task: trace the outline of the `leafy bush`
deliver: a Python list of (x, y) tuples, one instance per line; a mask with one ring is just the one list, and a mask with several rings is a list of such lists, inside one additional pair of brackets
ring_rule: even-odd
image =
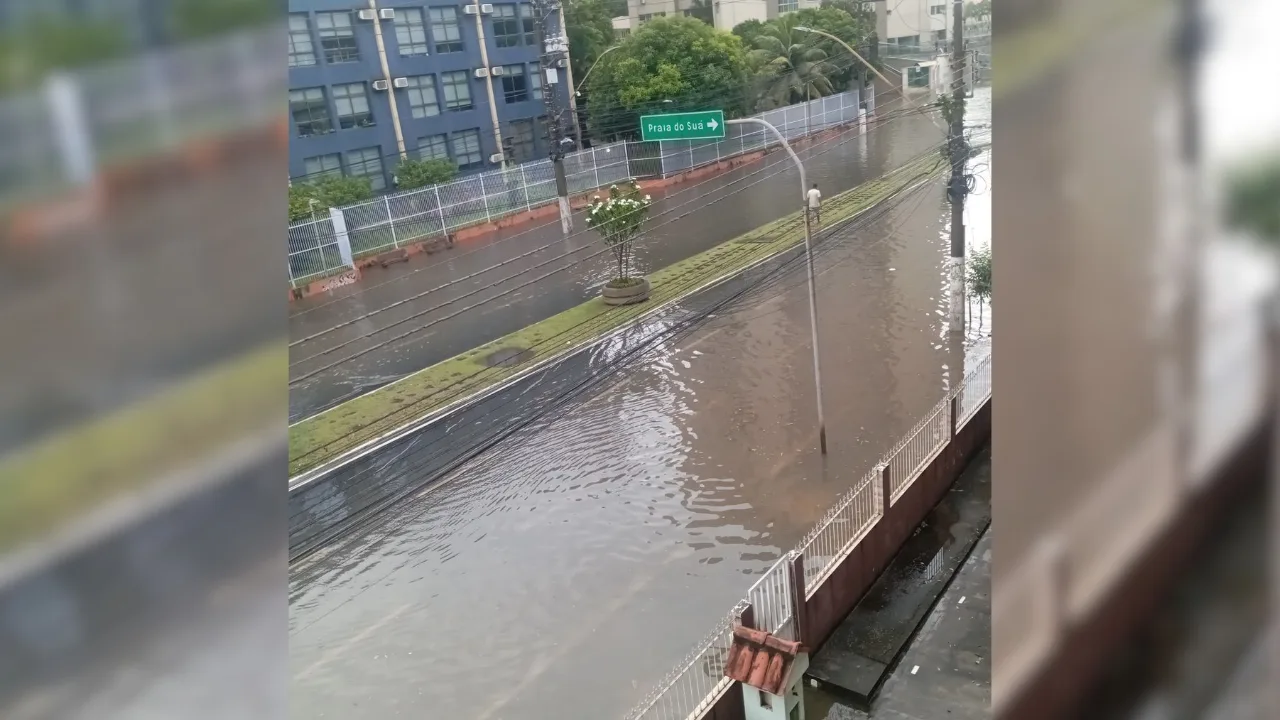
[(373, 195), (370, 178), (362, 177), (327, 176), (315, 181), (292, 184), (289, 188), (289, 218), (291, 222), (312, 218), (313, 210), (318, 218), (332, 207), (339, 207), (370, 199)]
[(629, 285), (634, 243), (641, 233), (643, 224), (647, 218), (652, 204), (650, 196), (642, 194), (639, 184), (633, 180), (624, 186), (612, 185), (607, 199), (594, 195), (587, 213), (587, 226), (598, 231), (615, 256), (617, 263), (617, 274), (611, 284), (617, 287)]
[(398, 188), (404, 190), (418, 188), (448, 182), (457, 176), (458, 170), (455, 164), (446, 159), (415, 160), (406, 158), (399, 163), (395, 171)]
[(1225, 212), (1228, 225), (1236, 229), (1253, 234), (1259, 239), (1280, 246), (1280, 151), (1250, 165), (1240, 168), (1231, 174), (1228, 183)]

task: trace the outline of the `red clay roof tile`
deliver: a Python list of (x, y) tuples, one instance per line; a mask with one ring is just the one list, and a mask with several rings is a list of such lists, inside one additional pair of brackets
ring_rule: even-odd
[(763, 631), (737, 625), (734, 630), (734, 637), (725, 666), (725, 674), (732, 679), (772, 694), (781, 695), (785, 691), (784, 685), (795, 658), (803, 649), (800, 643), (777, 638)]

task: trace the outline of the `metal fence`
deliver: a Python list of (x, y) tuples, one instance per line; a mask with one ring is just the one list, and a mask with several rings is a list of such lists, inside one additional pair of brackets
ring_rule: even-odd
[[(556, 201), (555, 169), (549, 160), (538, 160), (507, 169), (477, 174), (447, 183), (387, 195), (377, 199), (341, 208), (354, 257), (359, 259), (446, 234), (467, 226), (489, 222)], [(775, 144), (763, 129), (727, 126), (725, 140), (714, 141), (621, 142), (572, 153), (564, 159), (569, 191), (574, 196), (632, 178), (666, 177)], [(790, 140), (858, 120), (861, 96), (856, 90), (774, 110), (758, 115), (776, 126)], [(290, 261), (292, 287), (348, 269), (346, 264), (331, 264), (332, 255), (314, 254), (322, 264), (306, 266), (306, 272), (296, 272)], [(295, 226), (313, 223), (305, 219), (290, 228), (290, 250), (292, 259)]]
[(58, 73), (47, 77), (41, 86), (0, 98), (0, 131), (9, 139), (21, 137), (21, 142), (0, 142), (0, 208), (91, 182), (102, 166), (127, 163), (149, 155), (169, 151), (199, 137), (229, 133), (264, 124), (281, 113), (279, 88), (285, 86), (286, 66), (279, 26), (268, 26), (169, 49), (159, 50), (69, 73)]
[(324, 217), (289, 227), (288, 265), (291, 280), (298, 284), (330, 275), (332, 268), (347, 267), (331, 217)]
[[(746, 597), (626, 716), (628, 720), (698, 720), (732, 683), (724, 674), (724, 665), (732, 638), (733, 627), (750, 606), (756, 627), (776, 633), (786, 639), (795, 639), (792, 607), (806, 598), (856, 546), (883, 515), (885, 506), (894, 500), (884, 498), (881, 483), (883, 469), (901, 455), (910, 472), (902, 474), (901, 488), (908, 487), (919, 475), (925, 465), (916, 461), (915, 451), (903, 452), (907, 447), (933, 447), (938, 429), (942, 428), (942, 445), (950, 439), (951, 409), (964, 403), (951, 401), (964, 391), (979, 408), (990, 395), (991, 362), (988, 354), (945, 399), (829, 510), (793, 551), (789, 551), (750, 587)], [(804, 556), (805, 598), (796, 598), (791, 575), (797, 554)], [(931, 461), (935, 448), (927, 456)]]
[(941, 402), (890, 452), (886, 464), (890, 474), (890, 484), (892, 495), (890, 502), (897, 500), (919, 474), (946, 445), (950, 438), (950, 397)]
[(986, 398), (990, 396), (992, 389), (992, 378), (990, 366), (992, 355), (987, 355), (975, 368), (974, 372), (968, 374), (958, 387), (956, 392), (958, 407), (957, 429), (963, 428), (966, 423), (982, 405)]
[(807, 595), (819, 586), (840, 559), (846, 556), (883, 515), (882, 482), (882, 468), (878, 466), (871, 470), (833, 506), (799, 544), (799, 551), (804, 558), (805, 588)]

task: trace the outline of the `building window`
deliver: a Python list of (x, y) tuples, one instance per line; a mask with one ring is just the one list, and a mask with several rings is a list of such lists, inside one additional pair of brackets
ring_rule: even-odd
[(353, 28), (351, 12), (321, 12), (316, 14), (316, 23), (321, 46), (326, 62), (332, 64), (359, 62), (360, 55)]
[(543, 70), (539, 64), (533, 64), (529, 76), (529, 85), (531, 98), (538, 101), (543, 99), (542, 90), (542, 74)]
[(435, 7), (429, 9), (431, 24), (431, 33), (437, 54), (461, 52), (464, 48), (460, 33), (457, 6)]
[(945, 15), (946, 11), (946, 5), (932, 5), (929, 10), (931, 15)]
[[(658, 13), (641, 14), (638, 18), (639, 24), (642, 25), (655, 18), (665, 17), (667, 12), (656, 12)], [(780, 0), (779, 9), (780, 12), (784, 12), (783, 4), (789, 0)], [(798, 0), (790, 0), (791, 4), (795, 6), (792, 9), (798, 8)]]
[(779, 0), (778, 9), (779, 14), (797, 11), (799, 8), (799, 0)]
[(437, 116), (441, 112), (437, 95), (434, 77), (429, 75), (407, 77), (408, 86), (407, 91), (412, 117), (418, 119)]
[(442, 83), (446, 108), (451, 111), (465, 111), (473, 108), (470, 91), (468, 71), (455, 71), (440, 74)]
[(333, 94), (340, 128), (345, 129), (360, 127), (371, 127), (375, 124), (370, 111), (367, 94), (367, 87), (365, 83), (359, 82), (333, 86)]
[(453, 158), (460, 170), (470, 169), (482, 166), (483, 162), (481, 150), (479, 129), (471, 129), (453, 133), (451, 140)]
[(346, 157), (348, 174), (352, 176), (369, 178), (373, 191), (380, 191), (386, 189), (386, 181), (380, 147), (370, 147), (348, 151)]
[(517, 64), (502, 66), (503, 72), (501, 79), (504, 98), (506, 103), (512, 103), (523, 102), (529, 99), (528, 85), (523, 65)]
[(533, 158), (535, 148), (534, 143), (534, 119), (513, 120), (509, 125), (510, 129), (510, 143), (512, 154), (512, 160), (519, 162), (524, 162)]
[(325, 95), (324, 89), (320, 87), (289, 90), (290, 110), (298, 137), (305, 137), (326, 134), (332, 132), (333, 128)]
[(522, 37), (516, 4), (495, 4), (493, 14), (493, 32), (496, 46), (500, 48), (520, 46)]
[(945, 43), (947, 39), (947, 31), (944, 29), (935, 31), (935, 42)]
[(535, 20), (531, 3), (521, 3), (519, 6), (519, 11), (524, 45), (537, 46)]
[(309, 17), (304, 13), (291, 13), (289, 17), (289, 67), (314, 66), (317, 62), (312, 38)]
[(422, 10), (418, 8), (397, 8), (395, 15), (395, 27), (397, 43), (401, 57), (428, 55), (428, 45), (426, 27)]
[(338, 152), (305, 158), (303, 162), (304, 170), (304, 180), (310, 182), (325, 176), (341, 176), (341, 160)]
[(450, 160), (447, 142), (447, 136), (443, 134), (429, 136), (418, 139), (418, 154), (420, 160), (430, 160), (437, 159)]

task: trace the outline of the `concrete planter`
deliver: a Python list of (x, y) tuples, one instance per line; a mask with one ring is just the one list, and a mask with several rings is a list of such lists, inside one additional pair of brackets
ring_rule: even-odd
[(602, 288), (601, 296), (606, 305), (619, 306), (633, 304), (645, 301), (650, 297), (651, 285), (647, 278), (640, 278), (641, 282), (627, 287), (612, 287), (607, 284)]

